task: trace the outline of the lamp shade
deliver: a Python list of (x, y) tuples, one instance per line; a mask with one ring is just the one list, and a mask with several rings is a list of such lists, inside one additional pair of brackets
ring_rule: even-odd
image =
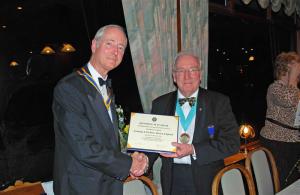
[(68, 53), (73, 52), (77, 51), (76, 50), (72, 45), (68, 43), (64, 43), (62, 48), (61, 51), (62, 52)]
[(19, 63), (17, 61), (13, 60), (12, 60), (9, 65), (11, 66), (9, 67), (14, 67), (19, 65)]
[(55, 52), (50, 46), (46, 46), (42, 49), (41, 54), (48, 55), (54, 54)]
[(240, 137), (245, 139), (249, 138), (253, 138), (255, 136), (255, 132), (252, 126), (248, 124), (244, 124), (240, 126), (239, 131)]

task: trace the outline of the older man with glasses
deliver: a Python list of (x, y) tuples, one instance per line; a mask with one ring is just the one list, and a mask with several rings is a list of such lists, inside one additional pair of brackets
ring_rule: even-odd
[[(163, 195), (194, 195), (198, 194), (205, 195), (210, 195), (212, 182), (215, 175), (224, 165), (223, 159), (239, 151), (240, 142), (238, 132), (238, 126), (232, 111), (229, 98), (219, 93), (207, 90), (200, 87), (201, 79), (201, 62), (198, 57), (191, 52), (181, 52), (176, 57), (173, 69), (173, 80), (179, 89), (159, 97), (152, 102), (152, 113), (163, 115), (175, 115), (179, 117), (178, 142), (172, 143), (177, 148), (176, 153), (172, 154), (161, 154), (162, 158), (162, 163), (161, 176)], [(148, 154), (151, 166), (158, 156), (157, 154)]]

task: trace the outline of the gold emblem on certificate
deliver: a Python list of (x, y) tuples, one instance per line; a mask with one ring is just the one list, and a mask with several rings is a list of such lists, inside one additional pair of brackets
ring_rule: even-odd
[(185, 144), (189, 143), (190, 137), (187, 133), (183, 133), (181, 134), (179, 139), (181, 143)]

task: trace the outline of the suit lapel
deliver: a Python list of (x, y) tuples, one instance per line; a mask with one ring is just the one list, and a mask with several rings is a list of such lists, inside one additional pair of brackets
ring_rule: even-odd
[(205, 105), (207, 101), (206, 98), (205, 94), (203, 89), (199, 88), (199, 92), (198, 92), (196, 113), (195, 126), (193, 140), (193, 142), (198, 139), (199, 139), (203, 136), (205, 132), (201, 131), (201, 129), (205, 129), (205, 125), (206, 109), (206, 105)]
[[(169, 96), (169, 100), (165, 103), (167, 104), (166, 109), (166, 113), (164, 114), (168, 115), (173, 116), (175, 115), (176, 106), (177, 98), (177, 91), (175, 91)], [(164, 161), (167, 162), (168, 166), (171, 166), (173, 162), (173, 158), (164, 158)]]
[(118, 120), (116, 112), (116, 109), (113, 108), (117, 107), (115, 105), (115, 98), (113, 94), (112, 95), (111, 110), (112, 114), (112, 118), (113, 124), (115, 135), (118, 141), (119, 144), (119, 135)]
[(167, 111), (166, 115), (175, 115), (176, 104), (177, 100), (177, 91), (176, 91), (172, 93), (168, 102), (167, 103), (166, 111)]
[[(104, 128), (108, 133), (112, 133), (112, 129), (113, 131), (113, 136), (114, 136), (117, 143), (118, 143), (118, 135), (117, 126), (116, 115), (114, 107), (115, 105), (114, 100), (114, 96), (115, 95), (111, 94), (112, 101), (111, 106), (112, 115), (113, 123), (111, 120), (108, 112), (105, 106), (102, 95), (98, 92), (96, 88), (92, 85), (82, 76), (81, 76), (84, 81), (86, 87), (88, 91), (87, 95), (90, 102), (92, 106), (92, 108), (95, 112)], [(88, 70), (87, 66), (84, 66), (85, 71), (90, 74), (89, 70)]]

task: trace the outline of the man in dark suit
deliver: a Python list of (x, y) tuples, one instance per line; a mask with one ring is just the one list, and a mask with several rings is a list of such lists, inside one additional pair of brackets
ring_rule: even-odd
[(55, 88), (53, 105), (55, 136), (54, 188), (55, 195), (121, 195), (123, 191), (123, 181), (130, 175), (134, 177), (142, 175), (147, 167), (147, 157), (143, 154), (135, 153), (131, 156), (121, 153), (118, 134), (118, 129), (114, 98), (112, 92), (109, 81), (107, 78), (108, 72), (117, 67), (122, 60), (127, 43), (127, 39), (122, 27), (115, 25), (108, 25), (99, 29), (94, 38), (91, 45), (92, 54), (89, 63), (79, 71), (72, 73), (61, 80)]
[[(179, 116), (178, 143), (172, 143), (177, 149), (176, 153), (172, 154), (161, 154), (162, 158), (161, 178), (162, 190), (164, 195), (210, 195), (212, 182), (215, 175), (224, 165), (223, 159), (239, 151), (239, 147), (240, 143), (237, 124), (231, 108), (229, 99), (225, 96), (219, 93), (200, 88), (201, 76), (201, 64), (199, 58), (190, 52), (182, 52), (177, 55), (173, 69), (173, 81), (177, 84), (178, 90), (159, 97), (152, 102), (152, 113), (163, 115), (175, 115)], [(158, 155), (149, 154), (150, 160), (151, 165), (158, 156)]]

